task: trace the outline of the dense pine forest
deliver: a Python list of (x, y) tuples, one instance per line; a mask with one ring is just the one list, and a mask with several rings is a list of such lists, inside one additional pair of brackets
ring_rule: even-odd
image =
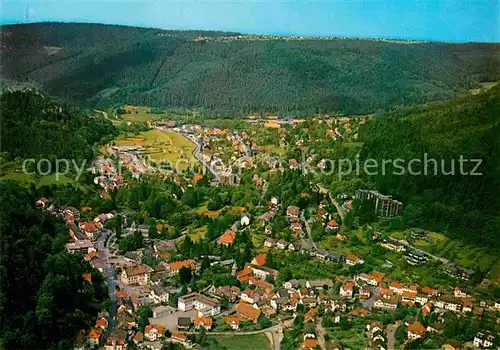
[[(383, 115), (370, 121), (362, 131), (363, 148), (361, 158), (374, 158), (381, 164), (382, 159), (394, 160), (401, 157), (407, 163), (412, 159), (420, 159), (423, 164), (415, 163), (415, 171), (422, 171), (423, 175), (415, 176), (407, 173), (403, 175), (396, 175), (392, 172), (401, 172), (396, 168), (388, 166), (385, 175), (380, 174), (371, 178), (375, 186), (384, 193), (391, 193), (405, 201), (404, 217), (408, 225), (446, 232), (451, 237), (459, 237), (474, 241), (482, 245), (499, 246), (498, 229), (500, 225), (500, 200), (498, 196), (500, 192), (500, 119), (500, 87), (497, 86), (486, 93), (430, 107), (401, 110)], [(466, 159), (482, 159), (482, 164), (474, 171), (483, 175), (462, 175), (459, 162), (460, 156)], [(463, 173), (470, 173), (477, 162), (468, 162), (463, 165)], [(437, 165), (431, 161), (427, 162), (427, 176), (424, 172), (424, 153), (428, 154), (427, 158), (437, 160)], [(455, 175), (447, 175), (452, 169), (454, 161)], [(439, 175), (434, 176), (436, 165)], [(441, 164), (441, 159), (445, 161), (444, 169)]]
[(7, 152), (7, 157), (36, 158), (42, 157), (52, 159), (61, 158), (78, 160), (83, 159), (92, 159), (94, 154), (94, 144), (98, 142), (104, 142), (111, 139), (116, 135), (116, 131), (111, 122), (103, 118), (89, 117), (84, 110), (57, 103), (33, 91), (17, 91), (13, 92), (4, 92), (0, 97), (0, 105), (1, 123), (0, 134), (2, 142), (2, 152)]
[(347, 39), (263, 40), (236, 39), (235, 33), (183, 31), (176, 31), (90, 24), (46, 24), (3, 25), (1, 35), (1, 76), (8, 81), (29, 82), (62, 99), (87, 106), (108, 107), (127, 103), (157, 107), (201, 108), (212, 115), (239, 116), (249, 113), (268, 113), (310, 115), (319, 112), (368, 113), (394, 105), (410, 105), (450, 99), (475, 87), (482, 82), (496, 81), (500, 78), (497, 67), (500, 62), (500, 44), (402, 43)]
[[(14, 182), (0, 182), (0, 252), (0, 332), (1, 348), (12, 349), (70, 348), (78, 331), (90, 327), (95, 320), (97, 312), (101, 310), (101, 303), (107, 299), (107, 290), (102, 276), (99, 271), (93, 269), (89, 263), (82, 261), (82, 256), (66, 254), (64, 246), (67, 240), (67, 229), (63, 223), (55, 220), (52, 216), (35, 208), (35, 191), (23, 188)], [(83, 273), (92, 273), (92, 284), (85, 280)]]

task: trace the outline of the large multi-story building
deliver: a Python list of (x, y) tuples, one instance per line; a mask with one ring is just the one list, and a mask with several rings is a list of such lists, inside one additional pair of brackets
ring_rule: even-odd
[(80, 240), (82, 241), (71, 242), (66, 244), (66, 248), (69, 253), (80, 253), (84, 255), (86, 255), (91, 252), (96, 250), (95, 249), (93, 243), (89, 240)]
[(194, 309), (198, 310), (198, 316), (202, 317), (211, 316), (215, 316), (219, 314), (221, 306), (219, 300), (208, 297), (199, 293), (194, 292), (180, 297), (178, 299), (178, 309), (182, 311)]
[(407, 261), (407, 263), (413, 266), (418, 266), (424, 264), (429, 260), (429, 256), (424, 252), (420, 250), (414, 249), (408, 249), (404, 255), (403, 254), (403, 258)]
[(129, 285), (136, 285), (134, 284), (143, 285), (147, 285), (150, 277), (151, 269), (146, 265), (136, 266), (127, 268), (123, 270), (121, 276), (121, 280), (124, 284)]
[(403, 211), (403, 203), (394, 199), (389, 195), (384, 195), (374, 190), (367, 190), (359, 189), (356, 193), (356, 198), (360, 200), (368, 200), (373, 201), (374, 205), (374, 210), (375, 214), (379, 217), (385, 218), (389, 218), (396, 217), (401, 215)]

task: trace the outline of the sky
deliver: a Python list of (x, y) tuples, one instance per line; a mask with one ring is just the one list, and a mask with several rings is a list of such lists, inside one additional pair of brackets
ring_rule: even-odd
[(118, 0), (106, 1), (90, 0), (84, 1), (72, 0), (0, 0), (1, 24), (32, 22), (83, 22), (130, 25), (168, 29), (193, 29), (235, 31), (243, 33), (318, 36), (337, 36), (383, 38), (404, 38), (408, 39), (462, 42), (500, 42), (500, 1), (480, 0), (473, 1), (461, 0), (439, 0), (435, 1), (397, 0), (392, 1), (374, 0), (355, 1), (351, 0), (322, 1), (310, 0), (233, 0), (229, 1), (215, 0), (148, 0), (138, 1)]

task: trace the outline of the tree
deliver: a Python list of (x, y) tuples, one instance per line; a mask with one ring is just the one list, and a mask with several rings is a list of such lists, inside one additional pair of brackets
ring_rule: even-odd
[(138, 327), (141, 332), (145, 332), (144, 331), (145, 326), (149, 324), (149, 319), (152, 315), (152, 311), (151, 306), (147, 305), (141, 305), (137, 311)]
[(113, 219), (114, 221), (114, 227), (117, 239), (120, 239), (122, 234), (122, 219), (121, 215), (117, 214)]
[(179, 275), (180, 283), (183, 284), (187, 284), (191, 282), (192, 276), (192, 271), (191, 269), (186, 267), (182, 267), (179, 271)]
[(202, 258), (200, 270), (203, 271), (209, 268), (210, 268), (210, 262), (207, 256), (205, 256)]
[(407, 333), (406, 328), (402, 325), (398, 327), (395, 332), (395, 337), (396, 341), (400, 344), (407, 338)]
[(188, 234), (186, 234), (183, 243), (183, 256), (187, 257), (191, 255), (194, 244), (192, 240)]
[(151, 239), (156, 239), (157, 237), (157, 230), (156, 223), (152, 223), (149, 225), (148, 232), (148, 237)]

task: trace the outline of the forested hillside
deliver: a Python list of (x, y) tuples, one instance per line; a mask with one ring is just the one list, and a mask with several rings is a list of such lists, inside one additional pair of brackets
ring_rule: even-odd
[(116, 135), (116, 131), (111, 122), (102, 118), (90, 118), (85, 111), (62, 104), (56, 103), (38, 93), (29, 91), (4, 92), (0, 97), (0, 110), (1, 120), (0, 135), (2, 143), (2, 152), (8, 152), (9, 157), (34, 158), (40, 158), (91, 159), (94, 153), (94, 143), (103, 142), (112, 138)]
[[(0, 347), (7, 349), (31, 349), (54, 348), (67, 349), (71, 347), (75, 336), (79, 330), (88, 328), (92, 325), (97, 313), (101, 308), (100, 303), (107, 299), (107, 289), (101, 274), (79, 256), (66, 253), (64, 245), (67, 240), (67, 228), (45, 212), (35, 209), (33, 193), (12, 182), (0, 182), (0, 189), (0, 276)], [(92, 284), (83, 279), (83, 273), (92, 273)]]
[[(185, 31), (187, 32), (88, 24), (28, 24), (2, 27), (1, 71), (3, 78), (15, 81), (29, 81), (54, 95), (83, 105), (106, 107), (127, 103), (161, 107), (204, 108), (208, 113), (229, 116), (251, 113), (312, 114), (318, 112), (366, 113), (400, 104), (416, 104), (453, 98), (482, 82), (499, 80), (500, 46), (496, 44), (458, 44), (436, 43), (407, 44), (348, 39), (328, 40), (313, 39), (301, 40), (259, 40), (237, 39), (230, 33)], [(202, 35), (205, 40), (192, 40)]]
[[(460, 237), (475, 241), (481, 244), (500, 247), (498, 232), (500, 225), (500, 130), (500, 87), (498, 86), (486, 93), (430, 107), (394, 112), (371, 120), (362, 131), (361, 138), (365, 143), (361, 155), (362, 159), (375, 158), (380, 164), (382, 159), (392, 159), (403, 158), (406, 165), (412, 159), (424, 160), (424, 153), (428, 154), (427, 159), (437, 159), (438, 176), (434, 176), (436, 164), (430, 160), (427, 164), (427, 176), (424, 172), (424, 166), (414, 162), (414, 172), (422, 171), (422, 175), (395, 175), (392, 171), (400, 172), (397, 168), (387, 166), (387, 175), (380, 174), (371, 178), (374, 184), (381, 192), (392, 194), (402, 199), (405, 205), (404, 218), (409, 225), (447, 232), (451, 236)], [(462, 175), (461, 172), (470, 174), (476, 162), (464, 163), (463, 170), (460, 169), (460, 155), (465, 159), (482, 159), (482, 164), (474, 171), (483, 175)], [(444, 175), (451, 171), (454, 162), (455, 175)], [(441, 159), (445, 160), (444, 169), (441, 164)]]

